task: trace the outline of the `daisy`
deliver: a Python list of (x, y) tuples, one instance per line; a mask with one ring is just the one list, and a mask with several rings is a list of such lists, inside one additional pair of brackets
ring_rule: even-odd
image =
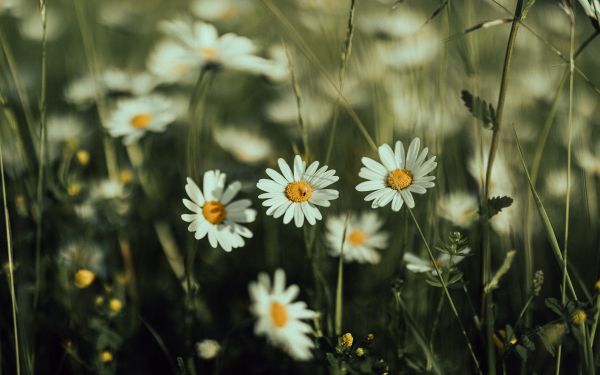
[(227, 127), (217, 127), (214, 132), (214, 137), (219, 146), (230, 153), (238, 160), (247, 164), (255, 164), (263, 161), (271, 155), (272, 151), (272, 146), (269, 140), (258, 133), (241, 128)]
[(170, 111), (171, 103), (166, 97), (159, 95), (142, 96), (144, 97), (122, 99), (118, 101), (116, 107), (111, 114), (108, 121), (105, 126), (112, 137), (119, 137), (123, 136), (123, 143), (126, 145), (132, 144), (141, 138), (147, 131), (162, 132), (175, 120), (176, 116)]
[(69, 83), (65, 90), (64, 95), (67, 102), (79, 106), (86, 106), (96, 101), (96, 94), (102, 95), (104, 94), (103, 89), (95, 80), (92, 76), (86, 75), (79, 78)]
[(282, 158), (277, 161), (282, 174), (268, 167), (266, 172), (272, 179), (260, 179), (256, 186), (265, 193), (259, 195), (259, 199), (265, 199), (263, 206), (268, 207), (266, 214), (278, 218), (283, 215), (283, 223), (288, 224), (293, 217), (296, 227), (301, 227), (306, 219), (310, 225), (314, 225), (317, 221), (323, 218), (317, 206), (330, 207), (330, 201), (338, 198), (339, 194), (337, 190), (325, 188), (337, 181), (339, 177), (335, 175), (335, 170), (328, 170), (328, 166), (323, 166), (319, 169), (319, 162), (315, 161), (306, 169), (306, 163), (296, 154), (293, 165), (293, 171)]
[(592, 21), (594, 27), (599, 28), (598, 23), (600, 19), (600, 0), (579, 0), (579, 2), (586, 14)]
[(462, 228), (467, 228), (478, 218), (479, 205), (476, 197), (465, 192), (456, 192), (443, 196), (438, 203), (438, 212), (441, 217), (449, 221), (455, 225)]
[(346, 220), (345, 216), (340, 216), (328, 218), (326, 226), (327, 228), (327, 233), (326, 237), (331, 250), (330, 256), (340, 256), (340, 249), (342, 242), (344, 243), (343, 250), (343, 256), (345, 261), (350, 262), (355, 261), (359, 263), (367, 263), (376, 264), (380, 262), (381, 257), (376, 249), (383, 249), (387, 247), (388, 241), (388, 234), (379, 231), (384, 222), (380, 220), (374, 212), (368, 212), (361, 215), (350, 215), (345, 230), (347, 236), (343, 239)]
[(195, 233), (195, 238), (199, 240), (208, 235), (209, 244), (215, 249), (219, 244), (226, 252), (230, 252), (233, 248), (243, 247), (245, 243), (243, 238), (251, 238), (253, 233), (239, 223), (252, 223), (256, 216), (256, 210), (249, 208), (252, 202), (247, 199), (233, 200), (243, 185), (238, 180), (225, 187), (226, 175), (218, 170), (209, 170), (204, 174), (202, 191), (192, 179), (188, 177), (185, 189), (191, 200), (183, 199), (183, 204), (193, 213), (181, 215), (182, 220), (190, 223), (188, 230)]
[(163, 40), (157, 44), (151, 53), (148, 60), (147, 65), (148, 70), (162, 82), (167, 83), (175, 83), (177, 82), (191, 84), (195, 81), (198, 70), (198, 65), (195, 58), (189, 54), (187, 50), (179, 44), (170, 40)]
[(204, 339), (203, 341), (196, 343), (195, 348), (196, 348), (196, 352), (199, 357), (203, 359), (208, 360), (215, 358), (218, 354), (221, 349), (220, 344), (216, 340), (208, 339)]
[(171, 38), (185, 50), (185, 54), (178, 57), (186, 62), (192, 61), (199, 69), (213, 67), (250, 72), (259, 74), (268, 70), (272, 64), (269, 60), (256, 56), (257, 48), (250, 39), (230, 33), (219, 36), (217, 30), (213, 25), (202, 22), (191, 23), (181, 20), (174, 20), (163, 23), (162, 28)]
[[(415, 273), (423, 273), (428, 272), (435, 273), (435, 268), (431, 261), (423, 259), (410, 252), (406, 252), (403, 257), (403, 259), (406, 264), (407, 269)], [(436, 260), (436, 264), (439, 269), (446, 268), (457, 264), (463, 261), (466, 256), (456, 255), (452, 257), (452, 264), (449, 264), (450, 260), (450, 255), (446, 253), (442, 253)], [(471, 248), (467, 248), (463, 250), (460, 252), (465, 255), (471, 252)]]
[(429, 148), (424, 148), (419, 154), (420, 138), (414, 138), (410, 144), (407, 152), (405, 155), (403, 143), (397, 140), (394, 151), (387, 143), (379, 147), (379, 154), (382, 164), (367, 157), (362, 157), (362, 162), (365, 167), (361, 168), (359, 176), (368, 180), (357, 185), (355, 190), (362, 191), (374, 191), (365, 197), (365, 201), (372, 201), (372, 208), (384, 207), (391, 202), (392, 210), (399, 211), (405, 202), (410, 209), (415, 205), (412, 193), (424, 194), (427, 188), (433, 188), (435, 176), (426, 176), (437, 167), (434, 156), (425, 161)]
[(313, 357), (310, 350), (314, 347), (313, 341), (306, 336), (312, 328), (301, 319), (313, 319), (317, 314), (313, 311), (308, 309), (304, 302), (291, 302), (298, 296), (299, 288), (296, 284), (285, 288), (285, 272), (280, 269), (275, 271), (272, 286), (269, 276), (264, 273), (259, 274), (257, 282), (251, 282), (249, 286), (249, 293), (252, 300), (251, 311), (257, 319), (254, 329), (256, 335), (265, 336), (273, 344), (280, 347), (296, 360), (307, 360)]
[(113, 92), (131, 94), (137, 96), (149, 94), (154, 89), (158, 83), (156, 77), (147, 72), (127, 72), (115, 68), (111, 68), (104, 71), (102, 75), (102, 81), (107, 90)]

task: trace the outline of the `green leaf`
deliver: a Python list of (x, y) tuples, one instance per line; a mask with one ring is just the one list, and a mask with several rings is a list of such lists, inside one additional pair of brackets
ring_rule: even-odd
[(488, 219), (499, 213), (503, 209), (509, 207), (513, 202), (513, 198), (506, 196), (501, 197), (497, 196), (498, 197), (493, 197), (488, 199)]
[(493, 106), (484, 100), (477, 96), (475, 96), (467, 90), (461, 90), (461, 97), (465, 105), (469, 110), (475, 118), (479, 119), (482, 123), (484, 128), (492, 130), (496, 127), (496, 112)]

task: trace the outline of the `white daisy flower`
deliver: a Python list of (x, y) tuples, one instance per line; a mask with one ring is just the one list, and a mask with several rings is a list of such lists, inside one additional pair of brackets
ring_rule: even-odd
[(127, 145), (135, 142), (141, 138), (147, 131), (162, 132), (175, 120), (176, 116), (171, 110), (171, 103), (169, 99), (160, 95), (151, 95), (142, 97), (121, 99), (111, 114), (107, 123), (104, 124), (111, 136), (115, 137), (119, 137), (123, 136), (123, 143)]
[(255, 335), (265, 336), (272, 344), (281, 348), (296, 360), (307, 360), (313, 357), (311, 351), (315, 343), (306, 335), (312, 331), (311, 327), (301, 320), (314, 318), (317, 313), (308, 309), (305, 302), (292, 302), (299, 293), (299, 288), (296, 284), (285, 288), (285, 272), (279, 269), (275, 271), (272, 286), (269, 276), (264, 273), (259, 274), (257, 282), (251, 282), (249, 286), (249, 293), (252, 300), (251, 312), (258, 318), (254, 328)]
[(199, 71), (197, 62), (195, 58), (189, 54), (188, 50), (179, 44), (170, 40), (163, 40), (157, 44), (151, 53), (148, 60), (147, 65), (148, 70), (157, 77), (164, 83), (173, 83), (177, 82), (193, 84)]
[(600, 141), (595, 146), (594, 150), (592, 151), (588, 148), (580, 148), (576, 153), (576, 159), (581, 168), (587, 172), (593, 174), (600, 174), (600, 155)]
[(467, 228), (478, 218), (479, 205), (476, 197), (465, 192), (454, 192), (441, 197), (438, 203), (438, 214), (443, 218), (449, 221), (455, 225), (462, 228)]
[(195, 238), (199, 240), (207, 236), (210, 244), (215, 249), (219, 244), (227, 253), (236, 248), (243, 247), (245, 243), (244, 238), (251, 238), (254, 234), (240, 223), (252, 223), (256, 216), (256, 210), (249, 208), (252, 202), (247, 199), (233, 200), (243, 185), (238, 180), (226, 187), (226, 175), (218, 170), (209, 170), (204, 174), (202, 191), (192, 179), (188, 177), (185, 189), (191, 200), (183, 199), (183, 204), (193, 213), (181, 215), (182, 220), (190, 223), (188, 230), (195, 233)]
[[(406, 266), (408, 270), (417, 273), (423, 273), (428, 272), (435, 273), (435, 268), (431, 261), (423, 259), (410, 252), (406, 252), (403, 257), (404, 262), (406, 262)], [(436, 264), (439, 269), (442, 269), (451, 266), (449, 263), (450, 261), (450, 255), (446, 253), (442, 253), (436, 260)], [(455, 265), (461, 262), (465, 259), (465, 256), (457, 255), (452, 257), (452, 265)], [(470, 247), (462, 250), (462, 254), (469, 254), (471, 251)]]
[[(554, 198), (563, 199), (567, 193), (567, 170), (564, 168), (551, 171), (547, 174), (545, 179), (546, 187), (547, 192)], [(576, 189), (578, 184), (577, 183), (576, 174), (573, 172), (570, 179), (571, 189), (572, 190)]]
[(64, 94), (66, 101), (72, 104), (82, 106), (88, 105), (96, 101), (96, 92), (100, 95), (104, 95), (104, 89), (98, 85), (92, 76), (87, 75), (79, 78), (69, 83), (65, 90)]
[(388, 234), (380, 231), (383, 221), (379, 219), (376, 213), (372, 212), (367, 212), (360, 215), (351, 215), (348, 219), (345, 239), (343, 238), (346, 219), (344, 216), (331, 217), (327, 219), (327, 233), (326, 237), (330, 248), (330, 255), (336, 257), (340, 256), (340, 248), (343, 240), (343, 256), (345, 261), (352, 262), (376, 264), (380, 262), (381, 257), (377, 249), (383, 249), (387, 247), (388, 243)]
[(182, 20), (174, 20), (163, 23), (162, 28), (177, 43), (187, 52), (178, 58), (186, 62), (193, 61), (198, 68), (216, 67), (255, 73), (259, 74), (269, 69), (272, 64), (269, 60), (256, 56), (257, 48), (250, 39), (230, 33), (219, 36), (217, 30), (213, 25), (202, 22), (189, 23)]
[(272, 152), (272, 146), (269, 140), (258, 133), (241, 128), (227, 127), (217, 127), (214, 132), (215, 141), (225, 150), (232, 154), (238, 160), (247, 164), (255, 164), (263, 161), (269, 157)]
[(191, 5), (191, 10), (194, 15), (201, 19), (212, 22), (233, 22), (239, 19), (242, 14), (247, 14), (253, 3), (247, 0), (196, 0)]
[(202, 341), (195, 344), (196, 349), (197, 356), (203, 359), (208, 360), (212, 359), (216, 357), (221, 348), (220, 344), (216, 340), (206, 339)]
[(109, 91), (132, 94), (137, 96), (149, 94), (158, 84), (156, 77), (147, 72), (138, 72), (134, 73), (123, 71), (115, 68), (111, 68), (104, 71), (102, 75), (102, 82)]
[(337, 190), (324, 188), (338, 181), (339, 177), (335, 175), (335, 170), (328, 170), (328, 166), (323, 166), (319, 169), (319, 162), (315, 161), (306, 169), (306, 163), (296, 154), (293, 165), (293, 171), (282, 158), (277, 161), (282, 174), (268, 167), (266, 172), (271, 179), (260, 179), (256, 186), (265, 193), (259, 195), (259, 199), (265, 199), (262, 206), (269, 207), (266, 211), (267, 215), (277, 218), (283, 216), (283, 223), (288, 224), (293, 217), (296, 227), (301, 227), (306, 219), (310, 225), (314, 225), (317, 220), (321, 220), (322, 216), (317, 206), (330, 207), (330, 201), (338, 198), (339, 194)]
[(594, 25), (597, 29), (598, 27), (598, 22), (600, 19), (600, 1), (598, 0), (579, 0), (579, 2), (581, 6), (584, 10), (586, 14), (590, 19), (594, 20)]
[(393, 150), (387, 143), (379, 147), (379, 154), (382, 164), (367, 157), (362, 157), (362, 162), (365, 167), (361, 168), (359, 176), (368, 180), (357, 185), (355, 190), (362, 191), (373, 191), (365, 197), (365, 201), (372, 201), (372, 208), (384, 207), (391, 202), (392, 210), (399, 211), (405, 202), (410, 209), (415, 205), (412, 193), (424, 194), (427, 188), (433, 188), (435, 176), (426, 176), (437, 167), (435, 155), (425, 162), (428, 152), (428, 148), (424, 148), (419, 154), (420, 144), (420, 138), (414, 138), (410, 144), (406, 155), (402, 141), (397, 141)]

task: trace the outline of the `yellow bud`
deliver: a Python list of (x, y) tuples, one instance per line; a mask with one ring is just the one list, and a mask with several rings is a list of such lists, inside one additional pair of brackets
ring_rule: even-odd
[(81, 149), (83, 150), (78, 150), (76, 153), (76, 157), (81, 166), (87, 166), (89, 163), (90, 159), (90, 155), (88, 151)]
[(117, 298), (112, 298), (109, 303), (109, 306), (112, 311), (116, 313), (120, 312), (123, 306), (123, 303)]
[(364, 354), (364, 349), (361, 347), (360, 347), (356, 349), (356, 352), (355, 352), (358, 357), (360, 357), (364, 356), (365, 352)]
[(577, 310), (572, 314), (571, 318), (572, 322), (576, 325), (579, 325), (585, 322), (587, 318), (587, 314), (582, 310)]
[(597, 292), (600, 292), (600, 280), (598, 280), (595, 284), (595, 288)]
[(369, 333), (366, 338), (367, 343), (371, 343), (375, 338), (374, 334), (370, 333)]
[(81, 184), (80, 184), (76, 182), (69, 184), (67, 188), (67, 192), (69, 196), (78, 196), (81, 191)]
[(98, 306), (104, 303), (104, 297), (102, 296), (97, 296), (95, 300), (96, 305), (98, 305)]
[(103, 351), (102, 353), (101, 351), (100, 357), (101, 361), (105, 363), (110, 362), (113, 360), (113, 354), (109, 351)]
[(77, 288), (85, 288), (91, 285), (92, 283), (95, 279), (95, 275), (92, 271), (85, 269), (79, 269), (75, 274), (74, 279), (74, 283)]
[(342, 335), (341, 340), (340, 342), (342, 346), (348, 348), (352, 346), (353, 342), (353, 336), (350, 334), (352, 333), (346, 333)]
[(133, 181), (134, 177), (134, 176), (133, 172), (129, 169), (124, 169), (119, 172), (119, 179), (121, 183), (127, 184)]

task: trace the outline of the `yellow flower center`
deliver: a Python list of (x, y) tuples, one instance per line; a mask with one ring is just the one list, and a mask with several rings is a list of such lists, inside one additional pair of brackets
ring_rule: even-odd
[(81, 289), (87, 287), (92, 284), (95, 278), (95, 274), (91, 271), (86, 269), (81, 269), (76, 272), (76, 273), (74, 277), (74, 283), (76, 287)]
[(388, 174), (387, 180), (387, 184), (389, 187), (399, 191), (404, 189), (411, 185), (413, 181), (413, 177), (412, 173), (408, 170), (403, 168), (399, 168), (392, 171)]
[(101, 361), (105, 363), (110, 362), (113, 360), (113, 356), (111, 352), (107, 351), (103, 351), (100, 355)]
[(218, 225), (224, 221), (226, 217), (226, 211), (224, 206), (220, 202), (216, 201), (207, 201), (202, 208), (203, 214), (206, 220), (212, 224)]
[(218, 51), (213, 47), (205, 47), (200, 49), (200, 55), (204, 60), (209, 61), (213, 61), (217, 59), (218, 55)]
[(366, 234), (362, 231), (358, 230), (354, 230), (356, 231), (353, 231), (348, 235), (347, 240), (352, 246), (359, 246), (365, 243), (366, 239)]
[(144, 129), (149, 126), (152, 120), (152, 116), (148, 113), (141, 113), (132, 117), (130, 121), (130, 125), (137, 129)]
[(435, 267), (436, 265), (438, 269), (443, 268), (444, 265), (442, 261), (441, 260), (437, 260), (435, 261), (435, 265), (434, 267), (434, 263), (430, 262), (429, 263), (430, 266), (435, 269)]
[(296, 203), (308, 201), (311, 198), (313, 190), (310, 184), (304, 181), (296, 181), (288, 184), (285, 189), (285, 194), (288, 199)]
[(572, 321), (575, 325), (579, 325), (585, 322), (587, 318), (587, 314), (582, 310), (576, 310), (572, 315), (571, 317)]
[(112, 311), (116, 313), (120, 312), (123, 306), (122, 302), (118, 299), (116, 298), (112, 298), (109, 303), (109, 306)]
[(270, 311), (271, 315), (274, 325), (278, 328), (283, 328), (287, 324), (288, 318), (288, 314), (285, 306), (277, 302), (273, 302), (271, 305), (271, 309)]

